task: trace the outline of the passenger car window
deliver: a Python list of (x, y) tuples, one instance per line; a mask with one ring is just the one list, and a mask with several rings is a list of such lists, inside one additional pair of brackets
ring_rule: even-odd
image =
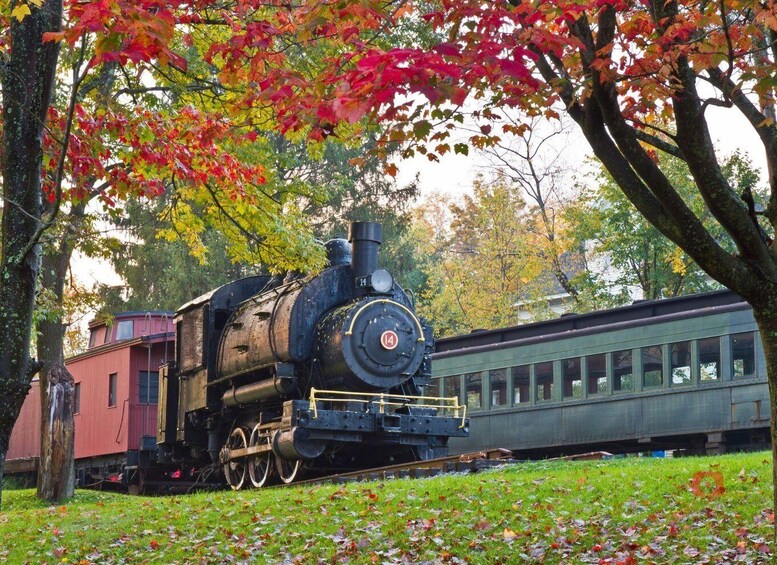
[(563, 381), (563, 385), (564, 389), (563, 394), (564, 398), (582, 398), (582, 378), (580, 358), (573, 358), (562, 361)]
[(542, 401), (553, 400), (553, 362), (546, 362), (544, 363), (539, 363), (535, 365), (535, 370), (537, 393), (537, 400)]
[(513, 385), (513, 404), (526, 403), (530, 401), (530, 369), (528, 365), (512, 367)]
[(712, 381), (720, 379), (720, 339), (717, 337), (699, 340), (699, 349), (700, 381)]
[(497, 369), (489, 371), (489, 375), (491, 402), (491, 406), (498, 407), (507, 405), (507, 373), (506, 369)]
[(482, 373), (479, 372), (475, 373), (470, 373), (465, 375), (466, 399), (467, 406), (471, 410), (481, 409), (483, 407), (482, 396), (483, 389), (482, 384)]
[(646, 388), (654, 388), (662, 386), (663, 382), (663, 351), (661, 346), (652, 346), (650, 347), (645, 347), (641, 349), (643, 372), (643, 386)]
[(732, 377), (739, 378), (754, 376), (755, 372), (755, 353), (754, 332), (747, 332), (745, 333), (733, 334), (731, 337), (732, 361)]
[(612, 352), (613, 380), (613, 391), (629, 391), (633, 390), (633, 375), (632, 354), (631, 350)]
[(605, 354), (589, 355), (586, 358), (588, 373), (588, 394), (591, 395), (603, 394), (607, 392), (606, 363), (606, 358)]
[(433, 378), (430, 383), (424, 386), (424, 396), (433, 397), (440, 397), (440, 384), (441, 379), (437, 378)]
[(672, 385), (677, 386), (690, 385), (692, 381), (691, 372), (691, 341), (670, 344), (669, 349), (671, 364), (671, 369)]
[(445, 377), (443, 381), (444, 389), (444, 397), (457, 397), (459, 403), (461, 402), (460, 387), (460, 375), (452, 376)]

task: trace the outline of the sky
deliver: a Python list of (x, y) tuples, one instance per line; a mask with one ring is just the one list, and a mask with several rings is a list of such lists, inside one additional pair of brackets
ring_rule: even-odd
[[(418, 173), (422, 196), (435, 192), (441, 192), (458, 195), (469, 191), (476, 176), (480, 173), (487, 172), (487, 160), (473, 151), (467, 156), (448, 154), (442, 157), (439, 162), (431, 162), (424, 156), (418, 155), (411, 159), (404, 160), (397, 163), (399, 171), (397, 177), (399, 185), (409, 183)], [(739, 112), (709, 105), (707, 111), (710, 116), (709, 122), (712, 136), (721, 157), (728, 155), (737, 150), (741, 150), (749, 155), (756, 168), (764, 172), (762, 180), (765, 180), (766, 165), (762, 145), (751, 127)], [(572, 171), (586, 171), (585, 162), (591, 153), (590, 148), (576, 124), (570, 124), (570, 135), (567, 139), (567, 145), (564, 149), (564, 159)]]

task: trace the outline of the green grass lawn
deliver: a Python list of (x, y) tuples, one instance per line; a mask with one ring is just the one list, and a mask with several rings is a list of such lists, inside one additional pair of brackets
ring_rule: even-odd
[(523, 464), (472, 474), (420, 479), (197, 494), (171, 497), (140, 497), (80, 490), (69, 504), (52, 508), (37, 501), (32, 490), (5, 490), (0, 518), (0, 560), (12, 563), (410, 563), (505, 563), (528, 562), (563, 563), (626, 563), (649, 562), (698, 563), (734, 562), (754, 563), (770, 561), (773, 518), (771, 499), (771, 453), (753, 453), (701, 458), (664, 459), (634, 458), (594, 462), (546, 462)]

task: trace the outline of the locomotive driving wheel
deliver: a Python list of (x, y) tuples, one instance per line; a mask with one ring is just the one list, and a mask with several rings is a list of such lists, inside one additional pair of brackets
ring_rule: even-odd
[[(273, 454), (271, 450), (250, 456), (248, 460), (248, 469), (250, 480), (254, 487), (259, 488), (265, 486), (268, 482), (271, 473)], [(261, 445), (270, 445), (270, 437), (267, 431), (262, 432), (258, 423), (253, 429), (249, 441), (249, 446), (253, 447)]]
[(298, 476), (303, 462), (300, 460), (288, 461), (276, 456), (275, 461), (277, 471), (283, 483), (288, 484), (292, 483)]
[[(245, 483), (247, 467), (245, 458), (241, 459), (231, 460), (223, 464), (223, 469), (227, 482), (233, 490), (239, 490)], [(248, 446), (245, 433), (242, 428), (237, 427), (233, 430), (228, 439), (225, 447), (229, 450), (244, 449)]]

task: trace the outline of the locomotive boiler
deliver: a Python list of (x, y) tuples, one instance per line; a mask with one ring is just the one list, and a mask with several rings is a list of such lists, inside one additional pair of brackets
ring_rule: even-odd
[(431, 380), (432, 329), (415, 314), (413, 302), (388, 272), (377, 267), (382, 235), (380, 223), (352, 223), (348, 240), (336, 239), (326, 243), (328, 267), (317, 275), (283, 280), (268, 276), (249, 277), (227, 284), (181, 307), (176, 314), (176, 361), (161, 370), (157, 460), (168, 465), (199, 468), (220, 466), (229, 485), (236, 490), (250, 484), (259, 488), (277, 478), (288, 483), (296, 479), (304, 468), (319, 474), (446, 455), (448, 438), (468, 436), (468, 422), (457, 398), (424, 397), (423, 386)]

